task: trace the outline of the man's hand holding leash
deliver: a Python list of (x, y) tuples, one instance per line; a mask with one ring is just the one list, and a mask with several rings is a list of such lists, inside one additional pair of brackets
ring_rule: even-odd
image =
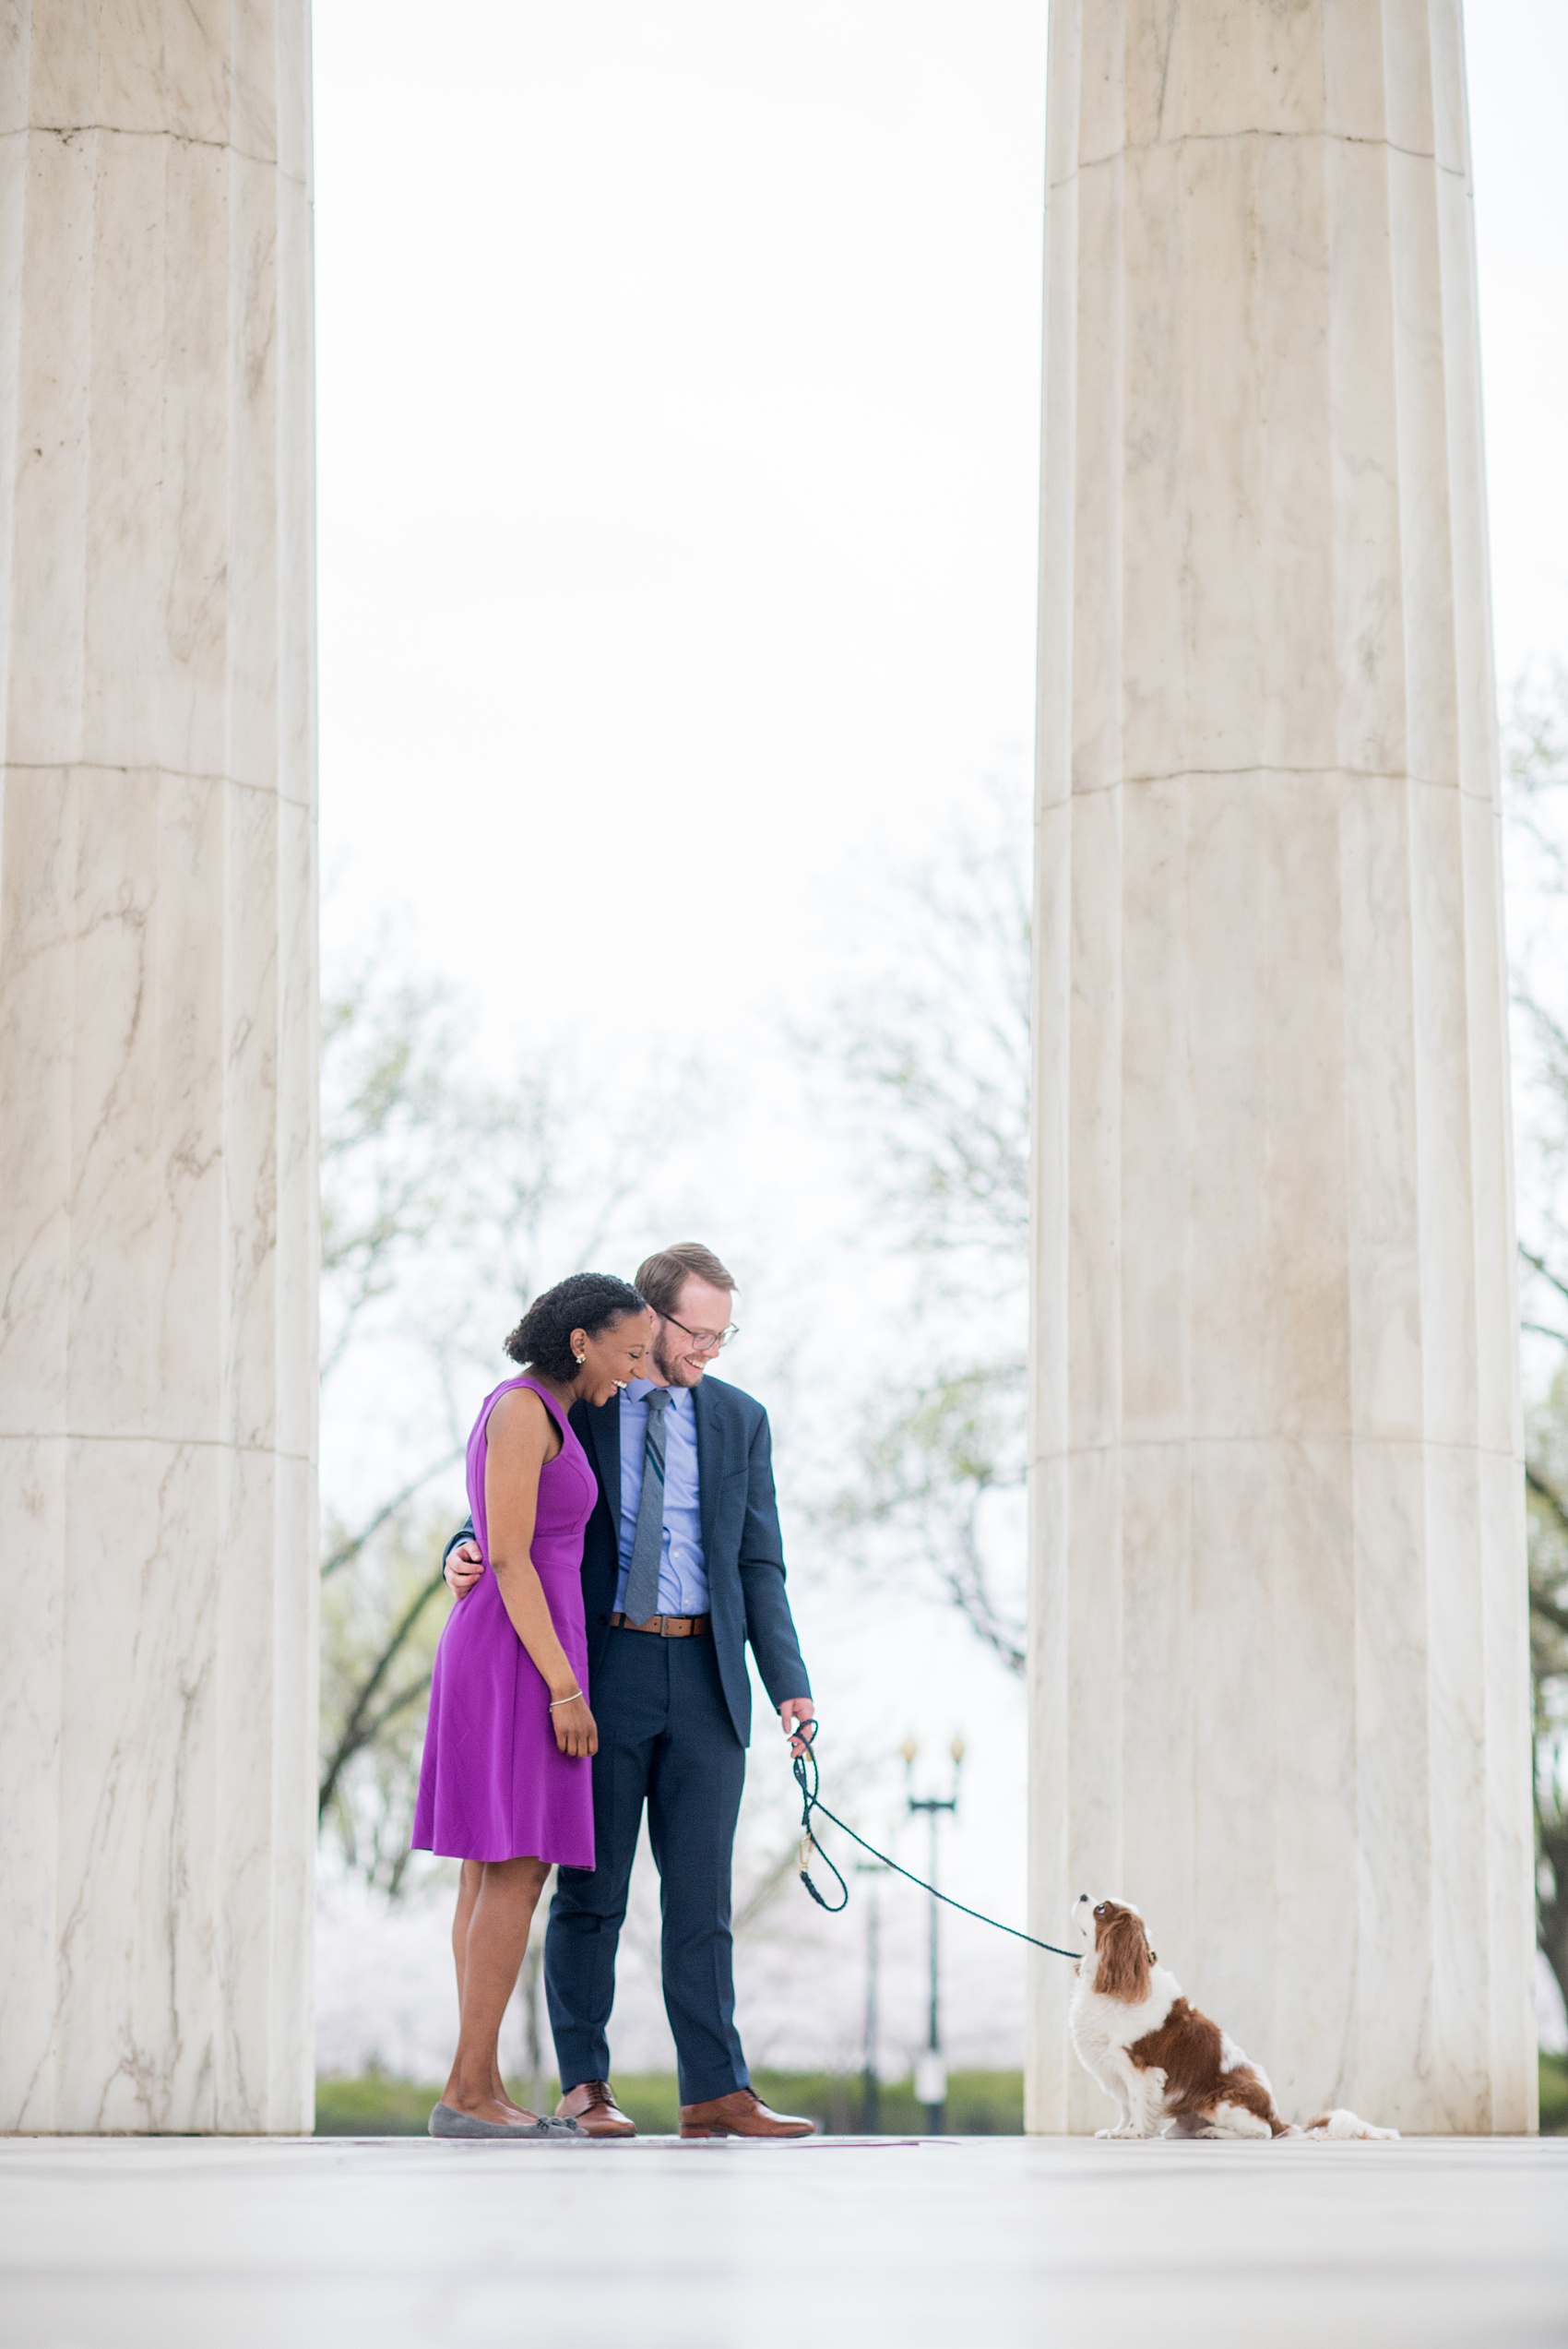
[(783, 1733), (790, 1739), (791, 1755), (798, 1756), (807, 1751), (809, 1739), (797, 1734), (801, 1726), (814, 1721), (814, 1708), (811, 1699), (792, 1698), (783, 1701), (778, 1708)]

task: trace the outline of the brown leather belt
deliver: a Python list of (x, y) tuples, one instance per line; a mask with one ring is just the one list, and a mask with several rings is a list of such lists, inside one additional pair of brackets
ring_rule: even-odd
[(656, 1616), (642, 1622), (632, 1622), (623, 1612), (613, 1612), (610, 1617), (610, 1626), (670, 1639), (679, 1639), (709, 1636), (710, 1617), (707, 1614), (685, 1617)]

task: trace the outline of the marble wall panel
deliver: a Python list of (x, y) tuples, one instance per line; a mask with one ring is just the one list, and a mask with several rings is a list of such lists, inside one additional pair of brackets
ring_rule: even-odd
[[(312, 815), (315, 806), (316, 681), (316, 588), (315, 556), (315, 468), (314, 418), (314, 274), (312, 201), (308, 179), (280, 174), (276, 182), (279, 248), (291, 256), (291, 266), (277, 275), (278, 320), (277, 400), (281, 423), (275, 447), (278, 534), (276, 717), (278, 793), (293, 809)], [(299, 16), (291, 6), (279, 30), (280, 46), (298, 31)], [(299, 62), (307, 106), (298, 136), (308, 138), (308, 54)], [(293, 123), (300, 109), (291, 100), (288, 120)]]
[(1357, 1885), (1356, 1993), (1345, 2078), (1364, 2083), (1368, 2105), (1395, 2115), (1391, 2127), (1431, 2127), (1437, 2107), (1431, 2096), (1434, 1985), (1431, 1855), (1438, 1829), (1426, 1759), (1431, 1741), (1426, 1568), (1428, 1504), (1421, 1444), (1362, 1438), (1354, 1447), (1352, 1556), (1355, 1592), (1356, 1838), (1345, 1858)]
[(310, 2128), (315, 1663), (316, 944), (308, 17), (304, 0), (37, 0), (8, 14), (0, 48), (0, 262), (11, 297), (0, 340), (0, 666), (5, 755), (0, 844), (0, 1591), (10, 1636), (0, 1654), (0, 1888), (8, 1925), (0, 1945), (0, 2128), (289, 2131)]
[[(1191, 1446), (1194, 1655), (1202, 1659), (1202, 1692), (1187, 1752), (1168, 1757), (1168, 1769), (1193, 1806), (1195, 1926), (1209, 1998), (1242, 2044), (1273, 2045), (1273, 1965), (1281, 1788), (1272, 1723), (1278, 1658), (1274, 1639), (1270, 1553), (1277, 1540), (1281, 1448), (1249, 1439)], [(1218, 1925), (1261, 1906), (1266, 1918), (1251, 1951), (1229, 1940)], [(1150, 1916), (1152, 1938), (1181, 1977), (1183, 1966), (1160, 1921)]]
[(1190, 1087), (1171, 1078), (1184, 1067), (1191, 1021), (1193, 941), (1185, 920), (1172, 920), (1171, 876), (1187, 864), (1192, 808), (1184, 781), (1150, 782), (1129, 787), (1137, 814), (1123, 833), (1121, 983), (1128, 1010), (1121, 1036), (1121, 1139), (1117, 1210), (1120, 1226), (1119, 1312), (1123, 1330), (1121, 1411), (1126, 1434), (1146, 1446), (1179, 1440), (1190, 1421), (1193, 1377), (1194, 1266), (1188, 1240), (1195, 1107)]
[(60, 1723), (60, 1845), (53, 2105), (17, 2115), (11, 2125), (113, 2130), (211, 2126), (210, 2057), (216, 2004), (213, 1965), (212, 1633), (216, 1597), (211, 1580), (190, 1575), (190, 1530), (216, 1524), (222, 1454), (211, 1444), (173, 1445), (133, 1437), (74, 1440), (70, 1448)]
[(1196, 1709), (1205, 1699), (1200, 1668), (1194, 1547), (1194, 1483), (1191, 1460), (1182, 1447), (1155, 1442), (1130, 1446), (1121, 1494), (1120, 1670), (1124, 1694), (1120, 1775), (1125, 1788), (1144, 1790), (1144, 1798), (1124, 1799), (1119, 1806), (1123, 1874), (1148, 1887), (1149, 1911), (1161, 1916), (1161, 1930), (1178, 1941), (1192, 1932), (1196, 1826), (1184, 1770), (1196, 1730)]
[(1393, 363), (1393, 303), (1388, 221), (1390, 205), (1386, 159), (1381, 142), (1334, 139), (1324, 151), (1329, 408), (1321, 426), (1333, 461), (1327, 505), (1334, 566), (1335, 762), (1355, 774), (1403, 775), (1406, 766), (1407, 688), (1402, 616), (1399, 519), (1400, 474)]
[(58, 1968), (56, 1924), (61, 1809), (59, 1724), (65, 1602), (62, 1576), (67, 1491), (67, 1447), (63, 1439), (37, 1438), (0, 1442), (0, 1520), (14, 1563), (6, 1579), (6, 1639), (0, 1642), (0, 1778), (11, 1810), (0, 1844), (0, 1910), (6, 1924), (6, 2037), (14, 2067), (6, 2085), (13, 2113), (23, 2112), (52, 2095), (51, 2056)]
[(1465, 931), (1467, 918), (1462, 871), (1461, 803), (1458, 792), (1417, 784), (1410, 789), (1410, 888), (1414, 987), (1413, 1067), (1423, 1330), (1423, 1425), (1430, 1440), (1473, 1445), (1479, 1437), (1475, 1192), (1471, 1170), (1469, 1011)]
[(1446, 2108), (1445, 2126), (1453, 2129), (1491, 2113), (1491, 1935), (1473, 1921), (1487, 1918), (1491, 1855), (1488, 1849), (1484, 1616), (1485, 1581), (1479, 1572), (1479, 1459), (1475, 1448), (1435, 1443), (1423, 1447), (1427, 1498), (1426, 1583), (1429, 1624), (1430, 1770), (1433, 1821), (1432, 1878), (1434, 1935), (1432, 2003), (1434, 2033), (1442, 2062), (1432, 2086)]
[(75, 1010), (74, 964), (59, 914), (75, 853), (77, 802), (63, 773), (8, 773), (0, 811), (0, 932), (11, 945), (9, 982), (0, 993), (0, 1055), (29, 1115), (0, 1117), (0, 1190), (13, 1222), (0, 1322), (0, 1402), (5, 1426), (20, 1429), (59, 1425), (68, 1387), (68, 1338), (58, 1304), (65, 1286), (69, 1233), (68, 1201), (55, 1177), (65, 1153), (71, 1114), (70, 1039)]
[[(1472, 237), (1457, 0), (1331, 0), (1249, 11), (1224, 0), (1057, 0), (1052, 11), (1042, 511), (1032, 1542), (1035, 1930), (1057, 1939), (1071, 1895), (1090, 1886), (1140, 1901), (1167, 1961), (1270, 2069), (1289, 2110), (1343, 2101), (1406, 2129), (1490, 2130), (1533, 2125), (1527, 1695), (1497, 791)], [(1110, 2116), (1059, 2047), (1067, 1987), (1044, 1958), (1031, 1971), (1030, 2127), (1092, 2128)]]
[(1384, 54), (1387, 10), (1353, 5), (1323, 16), (1324, 126), (1333, 141), (1382, 147), (1388, 134)]
[(1357, 1012), (1345, 1025), (1346, 1099), (1347, 1271), (1350, 1344), (1349, 1406), (1354, 1423), (1377, 1439), (1417, 1438), (1422, 1423), (1424, 1361), (1415, 1095), (1407, 1079), (1414, 1059), (1414, 984), (1409, 894), (1409, 785), (1400, 780), (1360, 776), (1347, 781), (1342, 803), (1339, 887), (1346, 995)]
[[(1059, 590), (1070, 594), (1060, 673), (1053, 675), (1062, 723), (1073, 713), (1072, 734), (1057, 747), (1066, 754), (1047, 771), (1047, 790), (1092, 790), (1109, 781), (1120, 768), (1123, 715), (1119, 697), (1103, 689), (1112, 673), (1108, 659), (1119, 638), (1124, 582), (1116, 543), (1100, 526), (1099, 515), (1088, 516), (1089, 528), (1073, 534), (1070, 560), (1064, 551)], [(1113, 417), (1107, 411), (1103, 387), (1120, 381), (1125, 360), (1123, 311), (1113, 300), (1069, 310), (1063, 297), (1062, 325), (1064, 340), (1057, 399), (1063, 412), (1074, 416), (1072, 446), (1080, 435), (1092, 444), (1109, 432)], [(1119, 174), (1100, 172), (1085, 174), (1060, 201), (1074, 209), (1077, 235), (1100, 254), (1103, 265), (1096, 279), (1113, 284), (1119, 280), (1123, 221), (1123, 188)], [(1076, 485), (1051, 473), (1045, 482), (1048, 493), (1075, 497)], [(1107, 436), (1100, 453), (1109, 465), (1113, 447)]]
[[(1067, 1804), (1070, 1777), (1068, 1752), (1071, 1717), (1067, 1616), (1068, 1577), (1059, 1565), (1066, 1554), (1069, 1470), (1061, 1450), (1041, 1454), (1039, 1389), (1035, 1390), (1030, 1443), (1028, 1629), (1026, 1672), (1031, 1723), (1031, 1796), (1028, 1894), (1029, 1932), (1045, 1942), (1063, 1946), (1061, 1889), (1067, 1878), (1073, 1851)], [(1061, 2128), (1074, 2070), (1066, 2038), (1067, 2002), (1073, 1979), (1067, 1961), (1051, 1951), (1027, 1951), (1025, 2126), (1031, 2129)], [(0, 1712), (0, 1739), (6, 1735), (6, 1716)]]
[(29, 114), (31, 19), (22, 11), (11, 11), (0, 19), (0, 138), (8, 137), (27, 128)]
[(1283, 2051), (1274, 2085), (1294, 2111), (1332, 2106), (1353, 2018), (1354, 1972), (1351, 1963), (1324, 1964), (1324, 1949), (1354, 1952), (1359, 1906), (1356, 1873), (1343, 1864), (1356, 1836), (1354, 1558), (1349, 1534), (1353, 1504), (1350, 1447), (1340, 1441), (1308, 1441), (1283, 1450), (1270, 1473), (1273, 1510), (1268, 1559), (1272, 1618), (1267, 1687), (1276, 1782), (1272, 1994), (1265, 2043)]
[(1121, 1002), (1119, 940), (1120, 805), (1114, 793), (1090, 793), (1075, 803), (1072, 835), (1072, 972), (1066, 1015), (1069, 1092), (1063, 1138), (1067, 1157), (1065, 1293), (1041, 1302), (1063, 1334), (1074, 1375), (1065, 1390), (1073, 1444), (1088, 1448), (1110, 1439), (1117, 1425), (1121, 1387), (1120, 1327), (1115, 1288), (1119, 1139), (1118, 1029), (1115, 1012)]
[(10, 602), (6, 686), (7, 762), (19, 767), (46, 767), (80, 760), (87, 596), (84, 574), (89, 492), (88, 426), (92, 335), (91, 273), (96, 143), (90, 138), (36, 137), (26, 134), (27, 166), (12, 194), (20, 216), (7, 227), (22, 252), (15, 312), (17, 388), (8, 472), (13, 485), (11, 545), (30, 549), (24, 576), (14, 562), (6, 564)]
[[(1061, 1340), (1059, 1323), (1068, 1294), (1068, 1261), (1070, 1025), (1047, 1015), (1067, 995), (1073, 942), (1072, 868), (1069, 850), (1074, 817), (1073, 803), (1066, 799), (1040, 810), (1035, 833), (1041, 851), (1034, 914), (1031, 984), (1031, 1031), (1036, 1040), (1030, 1109), (1030, 1160), (1034, 1206), (1029, 1230), (1031, 1317), (1036, 1317), (1031, 1351), (1038, 1368), (1029, 1391), (1028, 1441), (1030, 1464), (1061, 1460), (1067, 1443), (1068, 1415), (1065, 1368), (1069, 1349)], [(1054, 839), (1058, 853), (1045, 854), (1046, 844)]]

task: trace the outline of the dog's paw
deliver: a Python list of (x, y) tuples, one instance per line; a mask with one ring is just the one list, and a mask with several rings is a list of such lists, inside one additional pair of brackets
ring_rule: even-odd
[(1129, 2123), (1123, 2123), (1113, 2127), (1102, 2128), (1096, 2132), (1096, 2138), (1103, 2140), (1120, 2140), (1135, 2138), (1141, 2133)]

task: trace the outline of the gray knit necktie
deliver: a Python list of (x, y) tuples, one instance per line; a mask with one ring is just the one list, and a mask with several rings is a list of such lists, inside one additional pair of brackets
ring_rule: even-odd
[(659, 1612), (659, 1581), (662, 1545), (666, 1445), (666, 1415), (671, 1399), (668, 1389), (653, 1388), (647, 1398), (647, 1411), (642, 1484), (623, 1613), (635, 1624), (644, 1622)]

